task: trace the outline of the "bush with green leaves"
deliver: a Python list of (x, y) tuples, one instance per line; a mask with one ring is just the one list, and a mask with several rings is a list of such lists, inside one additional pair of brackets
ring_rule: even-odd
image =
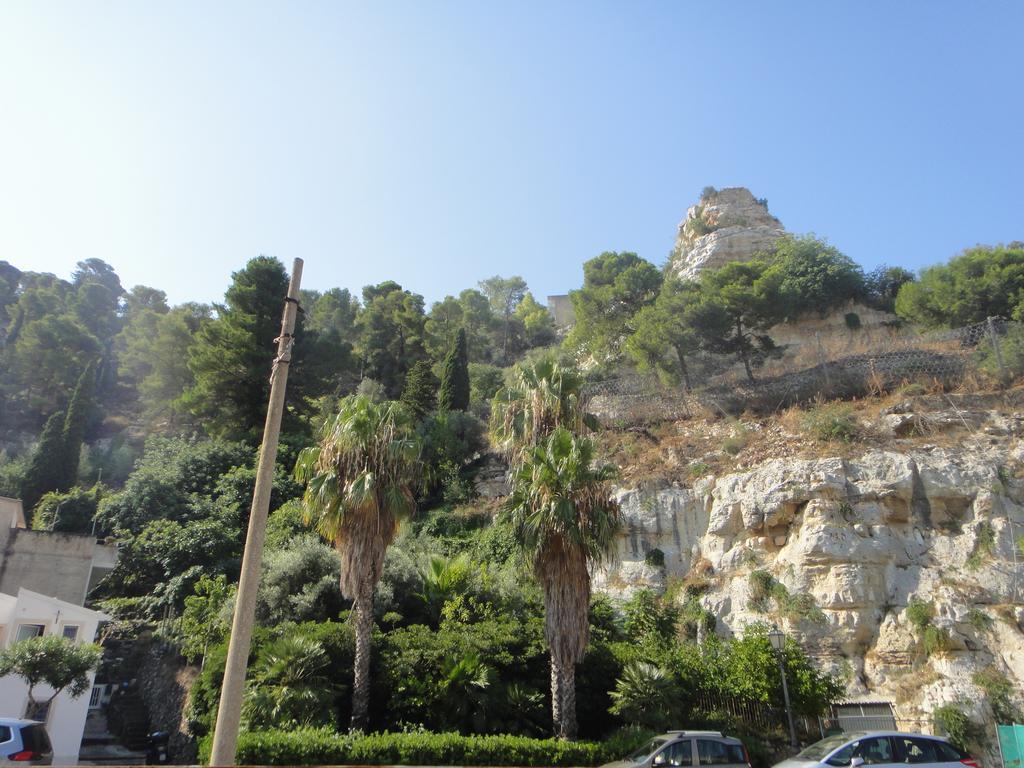
[[(315, 730), (268, 731), (240, 734), (237, 755), (238, 764), (295, 765), (462, 765), (487, 766), (595, 766), (626, 755), (651, 736), (649, 732), (631, 731), (602, 743), (581, 741), (569, 742), (553, 739), (539, 739), (510, 735), (486, 735), (464, 736), (454, 733), (384, 733), (340, 735), (325, 729)], [(208, 763), (211, 741), (207, 737), (200, 743), (200, 759)]]
[(849, 403), (830, 403), (818, 405), (806, 411), (802, 416), (801, 422), (804, 430), (817, 439), (825, 442), (832, 441), (848, 443), (856, 440), (861, 432), (861, 428), (854, 409)]
[(936, 708), (932, 714), (935, 727), (938, 733), (946, 735), (953, 744), (962, 749), (967, 750), (969, 743), (975, 735), (975, 727), (968, 717), (957, 704), (947, 704)]
[(329, 657), (320, 642), (306, 636), (298, 634), (284, 636), (262, 646), (249, 673), (242, 714), (244, 726), (250, 730), (265, 728), (297, 728), (335, 725), (335, 714), (333, 707), (336, 685), (329, 676)]
[(629, 724), (656, 731), (663, 731), (680, 722), (683, 706), (680, 696), (680, 688), (671, 673), (653, 664), (642, 661), (635, 661), (626, 665), (611, 694), (613, 702), (610, 711)]
[[(996, 336), (994, 342), (989, 336), (980, 342), (975, 353), (975, 359), (980, 369), (997, 381), (1009, 382), (1024, 376), (1024, 327), (1018, 323), (1008, 327), (1005, 333)], [(998, 356), (993, 343), (999, 346)]]
[(305, 533), (292, 540), (287, 546), (266, 552), (263, 561), (263, 570), (256, 607), (257, 620), (269, 626), (286, 622), (327, 621), (336, 619), (346, 603), (342, 595), (339, 582), (340, 560), (338, 553), (311, 533)]
[(36, 506), (32, 519), (32, 529), (37, 530), (47, 530), (70, 533), (88, 533), (92, 531), (93, 521), (98, 505), (105, 494), (109, 493), (109, 489), (98, 484), (87, 490), (77, 486), (65, 492), (51, 492), (44, 495)]
[(1022, 714), (1020, 709), (1015, 700), (1020, 698), (1018, 691), (1006, 674), (993, 667), (989, 667), (976, 673), (972, 677), (972, 682), (984, 692), (997, 723), (1013, 723), (1020, 722)]

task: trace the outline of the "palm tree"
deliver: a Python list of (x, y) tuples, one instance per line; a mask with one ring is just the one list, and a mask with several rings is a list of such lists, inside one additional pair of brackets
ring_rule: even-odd
[(609, 466), (594, 467), (594, 443), (559, 426), (535, 446), (524, 451), (512, 474), (512, 490), (505, 507), (505, 513), (515, 532), (517, 542), (532, 561), (534, 572), (542, 588), (545, 608), (545, 633), (551, 655), (552, 714), (561, 739), (574, 739), (576, 734), (575, 691), (575, 665), (581, 661), (589, 638), (590, 566), (603, 558), (610, 550), (620, 526), (619, 507), (611, 495), (610, 483), (616, 472)]
[(337, 415), (328, 419), (321, 430), (319, 444), (301, 451), (296, 466), (296, 479), (307, 484), (304, 499), (304, 516), (322, 535), (333, 543), (341, 557), (341, 588), (344, 595), (353, 600), (356, 639), (351, 726), (352, 730), (365, 730), (368, 718), (370, 649), (372, 633), (372, 605), (374, 589), (382, 571), (386, 551), (396, 535), (399, 521), (415, 512), (413, 489), (419, 477), (420, 443), (414, 435), (411, 415), (397, 402), (376, 403), (362, 394), (342, 398)]
[(546, 437), (558, 426), (577, 433), (597, 428), (596, 418), (586, 412), (586, 399), (583, 392), (584, 379), (577, 371), (562, 366), (550, 355), (533, 362), (517, 367), (512, 385), (497, 394), (492, 403), (491, 431), (494, 441), (503, 452), (514, 460), (526, 450)]

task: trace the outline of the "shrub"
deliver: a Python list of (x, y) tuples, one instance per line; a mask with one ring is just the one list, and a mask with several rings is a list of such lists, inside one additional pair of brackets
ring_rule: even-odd
[(973, 735), (973, 728), (969, 719), (956, 705), (948, 704), (936, 708), (933, 712), (933, 718), (935, 726), (939, 733), (945, 733), (953, 744), (962, 749), (967, 749), (967, 743)]
[[(632, 731), (619, 738), (605, 742), (574, 742), (503, 735), (463, 736), (452, 733), (379, 733), (364, 735), (341, 735), (326, 729), (308, 730), (243, 732), (239, 735), (237, 758), (239, 764), (298, 765), (436, 765), (593, 766), (618, 758), (650, 736), (645, 731)], [(208, 763), (212, 739), (205, 737), (199, 745), (202, 763)]]
[(853, 409), (849, 404), (841, 403), (834, 403), (815, 407), (805, 413), (802, 420), (802, 425), (805, 430), (817, 439), (823, 441), (831, 441), (850, 442), (856, 439), (860, 432), (860, 428)]
[(741, 452), (745, 446), (746, 441), (743, 436), (732, 436), (725, 439), (722, 444), (722, 450), (730, 455), (735, 456)]
[(653, 548), (645, 554), (645, 563), (657, 567), (663, 567), (665, 564), (665, 556), (663, 551), (657, 548)]
[(950, 635), (946, 630), (929, 624), (924, 630), (922, 637), (922, 646), (925, 654), (929, 656), (946, 651), (950, 648)]
[(912, 597), (908, 602), (906, 613), (908, 619), (912, 625), (919, 631), (923, 631), (926, 627), (930, 625), (935, 613), (935, 608), (931, 603), (916, 597)]
[(613, 705), (609, 710), (629, 723), (661, 732), (679, 722), (682, 710), (679, 686), (670, 673), (656, 665), (636, 660), (626, 665), (611, 694)]
[(985, 559), (991, 555), (994, 551), (996, 542), (994, 529), (990, 522), (985, 521), (980, 524), (977, 530), (975, 544), (973, 551), (966, 561), (967, 567), (971, 570), (976, 570), (981, 567)]
[(992, 666), (974, 674), (971, 681), (984, 691), (997, 722), (1004, 723), (1020, 722), (1021, 714), (1013, 701), (1014, 687), (1005, 674), (1001, 673)]

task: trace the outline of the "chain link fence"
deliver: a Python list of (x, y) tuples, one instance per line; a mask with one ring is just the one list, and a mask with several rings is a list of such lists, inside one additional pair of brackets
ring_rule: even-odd
[(738, 357), (700, 353), (687, 361), (693, 388), (664, 385), (657, 376), (632, 373), (594, 382), (587, 387), (591, 410), (605, 425), (626, 426), (688, 418), (707, 409), (734, 416), (744, 412), (767, 413), (820, 398), (855, 397), (880, 393), (908, 383), (950, 388), (972, 377), (1006, 383), (1024, 372), (1024, 324), (991, 317), (985, 322), (954, 329), (919, 333), (908, 327), (889, 327), (869, 333), (852, 329), (842, 334), (812, 334), (780, 348), (760, 361), (753, 381), (749, 380)]

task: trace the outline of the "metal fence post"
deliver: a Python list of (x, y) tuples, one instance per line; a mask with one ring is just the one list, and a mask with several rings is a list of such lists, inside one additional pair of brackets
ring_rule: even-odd
[(998, 337), (995, 326), (995, 318), (991, 316), (987, 318), (987, 327), (989, 338), (993, 348), (1001, 382), (1006, 383), (1008, 379), (1007, 373), (1003, 359)]

